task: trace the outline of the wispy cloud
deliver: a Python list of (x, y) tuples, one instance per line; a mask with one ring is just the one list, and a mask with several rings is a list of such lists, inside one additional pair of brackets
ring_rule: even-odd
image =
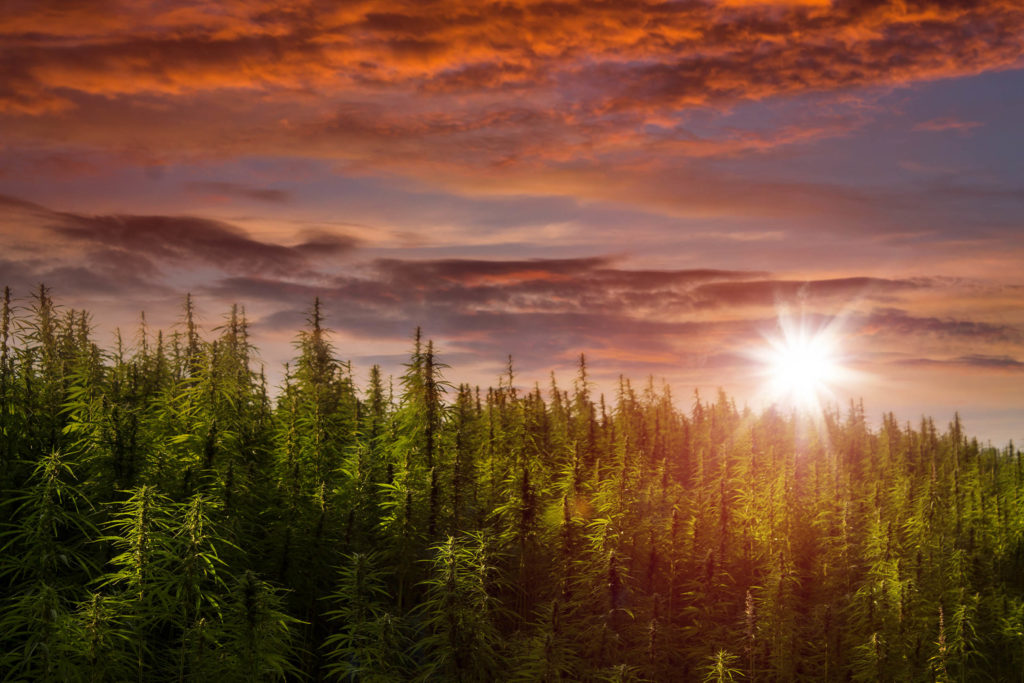
[(974, 129), (982, 126), (982, 122), (963, 120), (952, 117), (943, 117), (924, 121), (914, 125), (913, 130), (917, 131), (934, 132), (955, 131), (961, 133), (968, 133)]
[(71, 246), (76, 268), (84, 267), (82, 262), (137, 271), (141, 278), (144, 272), (154, 279), (162, 269), (214, 268), (217, 272), (246, 273), (265, 273), (280, 276), (315, 276), (315, 258), (343, 253), (356, 249), (358, 241), (349, 235), (336, 233), (315, 233), (296, 245), (288, 246), (254, 238), (241, 229), (227, 222), (199, 216), (108, 214), (97, 215), (53, 210), (35, 203), (0, 195), (0, 225), (7, 224), (7, 231), (21, 230), (23, 241), (45, 241), (47, 234), (61, 239), (62, 248), (50, 251), (51, 260), (66, 257), (67, 246)]
[(994, 356), (974, 354), (946, 359), (920, 358), (905, 359), (898, 361), (900, 364), (912, 366), (937, 367), (955, 367), (1006, 371), (1004, 370), (1017, 371), (1024, 370), (1024, 362), (1009, 356)]

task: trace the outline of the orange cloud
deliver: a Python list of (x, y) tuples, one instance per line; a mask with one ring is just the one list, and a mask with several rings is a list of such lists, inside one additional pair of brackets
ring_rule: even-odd
[[(828, 187), (810, 189), (766, 183), (745, 188), (737, 199), (735, 179), (721, 179), (687, 167), (690, 161), (763, 154), (857, 131), (873, 114), (854, 100), (875, 89), (1019, 65), (1023, 53), (1024, 7), (1010, 0), (878, 2), (606, 2), (519, 0), (496, 3), (361, 0), (335, 4), (304, 0), (286, 4), (260, 0), (191, 3), (10, 1), (0, 9), (0, 137), (9, 149), (92, 150), (154, 164), (247, 156), (305, 157), (341, 162), (350, 173), (395, 173), (463, 193), (571, 195), (580, 199), (625, 201), (676, 216), (819, 213), (826, 204), (849, 217), (864, 214), (870, 201)], [(764, 124), (695, 126), (694, 113), (755, 101), (785, 102), (795, 96), (816, 97), (815, 106)], [(938, 119), (921, 125), (923, 131), (953, 123)]]
[(907, 82), (1008, 67), (1020, 62), (1024, 8), (1008, 0), (983, 0), (970, 4), (933, 1), (870, 3), (851, 0), (840, 2), (610, 3), (517, 1), (487, 5), (444, 0), (432, 3), (365, 1), (334, 8), (315, 2), (279, 3), (259, 2), (194, 3), (183, 6), (152, 3), (6, 2), (0, 20), (9, 91), (2, 98), (8, 110), (29, 114), (47, 111), (68, 92), (118, 97), (146, 94), (169, 96), (233, 89), (263, 92), (309, 90), (324, 98), (419, 92), (484, 98), (507, 106), (517, 90), (526, 89), (551, 104), (561, 103), (582, 116), (620, 110), (674, 108), (739, 99), (759, 99), (780, 94)]

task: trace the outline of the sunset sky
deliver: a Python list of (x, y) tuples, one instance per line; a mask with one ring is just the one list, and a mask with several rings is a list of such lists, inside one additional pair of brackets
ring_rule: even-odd
[(24, 300), (39, 281), (51, 285), (59, 304), (92, 310), (100, 343), (110, 345), (114, 325), (134, 330), (141, 310), (154, 327), (174, 325), (186, 290), (196, 295), (205, 329), (212, 329), (233, 301), (245, 305), (262, 358), (276, 378), (314, 296), (321, 295), (340, 357), (351, 360), (360, 383), (372, 362), (400, 372), (416, 324), (437, 343), (449, 380), (494, 384), (511, 352), (522, 386), (548, 385), (551, 370), (568, 387), (582, 351), (599, 386), (611, 392), (616, 376), (670, 381), (680, 406), (721, 386), (742, 404), (761, 408), (763, 373), (753, 352), (776, 333), (781, 312), (810, 326), (838, 328), (842, 359), (856, 379), (833, 388), (838, 402), (861, 396), (871, 417), (890, 411), (915, 425), (927, 413), (943, 428), (959, 410), (968, 432), (998, 444), (1024, 438), (1024, 7), (1019, 0), (555, 1), (457, 2), (453, 0), (273, 2), (234, 0), (216, 2), (9, 0), (0, 5), (0, 280)]

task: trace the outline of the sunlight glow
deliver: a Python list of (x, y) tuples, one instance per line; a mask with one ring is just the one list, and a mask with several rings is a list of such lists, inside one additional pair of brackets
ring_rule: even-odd
[(771, 352), (769, 370), (771, 377), (771, 393), (779, 398), (790, 400), (800, 408), (813, 408), (818, 405), (819, 397), (829, 390), (829, 383), (835, 379), (838, 369), (833, 350), (829, 346), (826, 339), (820, 336), (788, 340)]
[(824, 406), (835, 399), (834, 389), (841, 384), (849, 384), (857, 374), (844, 366), (840, 346), (842, 317), (832, 318), (814, 325), (807, 318), (793, 319), (784, 311), (779, 314), (779, 332), (765, 337), (767, 345), (753, 354), (761, 366), (764, 377), (763, 394), (770, 403), (814, 414), (821, 414)]

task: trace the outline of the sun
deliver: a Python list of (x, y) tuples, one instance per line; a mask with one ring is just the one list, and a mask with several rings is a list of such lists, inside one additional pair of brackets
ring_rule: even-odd
[(838, 385), (851, 379), (853, 373), (845, 367), (840, 342), (841, 319), (832, 319), (817, 326), (804, 317), (796, 321), (783, 313), (779, 318), (778, 333), (764, 337), (768, 345), (754, 353), (764, 377), (763, 393), (770, 403), (793, 408), (810, 413), (820, 413), (824, 405), (832, 401), (835, 395), (834, 390)]
[(831, 384), (838, 378), (839, 366), (834, 350), (825, 337), (817, 335), (784, 340), (782, 344), (773, 347), (767, 358), (770, 381), (769, 392), (778, 400), (789, 402), (806, 409), (817, 407), (823, 397), (831, 393)]

